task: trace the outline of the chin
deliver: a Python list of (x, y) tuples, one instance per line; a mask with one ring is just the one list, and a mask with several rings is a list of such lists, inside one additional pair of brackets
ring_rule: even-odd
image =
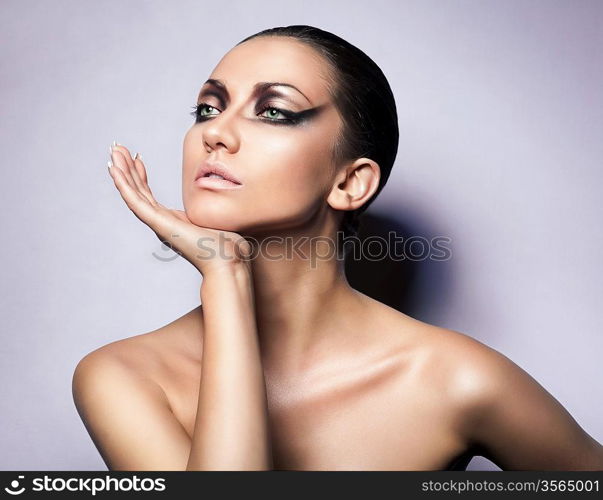
[(198, 226), (211, 229), (229, 231), (237, 233), (241, 226), (240, 222), (233, 217), (225, 217), (224, 214), (215, 214), (209, 213), (201, 208), (197, 208), (192, 210), (185, 210), (187, 216), (192, 223)]

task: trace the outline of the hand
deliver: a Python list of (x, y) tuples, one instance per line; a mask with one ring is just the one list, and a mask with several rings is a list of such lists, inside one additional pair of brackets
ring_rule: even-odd
[(111, 155), (113, 165), (109, 167), (109, 172), (124, 201), (137, 218), (149, 226), (160, 240), (176, 250), (204, 275), (218, 268), (240, 264), (249, 265), (248, 257), (251, 253), (250, 243), (237, 233), (201, 227), (192, 223), (184, 211), (167, 208), (156, 201), (148, 185), (146, 171), (142, 160), (138, 157), (133, 159), (126, 147), (114, 143)]

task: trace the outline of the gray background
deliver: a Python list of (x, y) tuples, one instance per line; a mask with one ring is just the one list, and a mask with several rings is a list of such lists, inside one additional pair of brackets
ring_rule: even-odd
[[(1, 64), (2, 228), (1, 378), (0, 468), (6, 470), (102, 470), (106, 469), (77, 414), (71, 396), (72, 369), (85, 354), (108, 342), (157, 329), (198, 305), (199, 274), (184, 259), (162, 263), (151, 254), (174, 256), (126, 207), (107, 173), (108, 146), (113, 139), (144, 155), (153, 192), (163, 204), (181, 208), (181, 174), (182, 142), (199, 87), (225, 52), (243, 38), (267, 27), (307, 23), (336, 33), (362, 49), (380, 65), (395, 91), (400, 119), (400, 146), (396, 167), (374, 208), (413, 224), (423, 232), (451, 236), (452, 260), (437, 264), (445, 270), (446, 286), (428, 282), (419, 292), (426, 305), (420, 319), (466, 333), (509, 356), (548, 389), (595, 439), (603, 442), (602, 314), (603, 278), (600, 260), (603, 244), (600, 227), (603, 138), (602, 57), (602, 1), (307, 1), (303, 2), (13, 1), (0, 2)], [(488, 461), (476, 457), (469, 469), (498, 469)]]

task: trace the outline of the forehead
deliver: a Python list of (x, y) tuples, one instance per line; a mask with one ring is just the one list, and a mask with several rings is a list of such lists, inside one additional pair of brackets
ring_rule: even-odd
[(248, 93), (256, 82), (285, 82), (296, 86), (314, 103), (324, 101), (329, 95), (329, 65), (312, 47), (290, 38), (280, 37), (257, 37), (233, 48), (221, 59), (211, 74), (210, 78), (223, 80), (232, 93)]

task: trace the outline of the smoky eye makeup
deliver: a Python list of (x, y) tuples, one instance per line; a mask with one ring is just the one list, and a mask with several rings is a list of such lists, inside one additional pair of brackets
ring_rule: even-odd
[[(303, 124), (314, 118), (323, 107), (320, 106), (297, 112), (286, 110), (266, 102), (266, 95), (264, 99), (260, 101), (256, 107), (256, 115), (261, 115), (269, 111), (274, 117), (274, 112), (282, 118), (272, 118), (264, 116), (258, 116), (259, 120), (271, 124), (278, 125), (293, 126)], [(217, 108), (205, 102), (200, 102), (193, 107), (193, 110), (190, 114), (195, 117), (195, 123), (200, 123), (210, 119), (217, 114), (205, 114), (205, 111), (216, 110)], [(204, 93), (200, 98), (210, 94)], [(224, 104), (220, 103), (221, 107)]]
[(214, 97), (218, 100), (220, 107), (225, 107), (226, 101), (224, 97), (223, 92), (218, 89), (214, 90), (213, 88), (209, 88), (202, 91), (201, 92), (198, 97), (198, 102), (202, 101), (205, 98), (210, 97)]

